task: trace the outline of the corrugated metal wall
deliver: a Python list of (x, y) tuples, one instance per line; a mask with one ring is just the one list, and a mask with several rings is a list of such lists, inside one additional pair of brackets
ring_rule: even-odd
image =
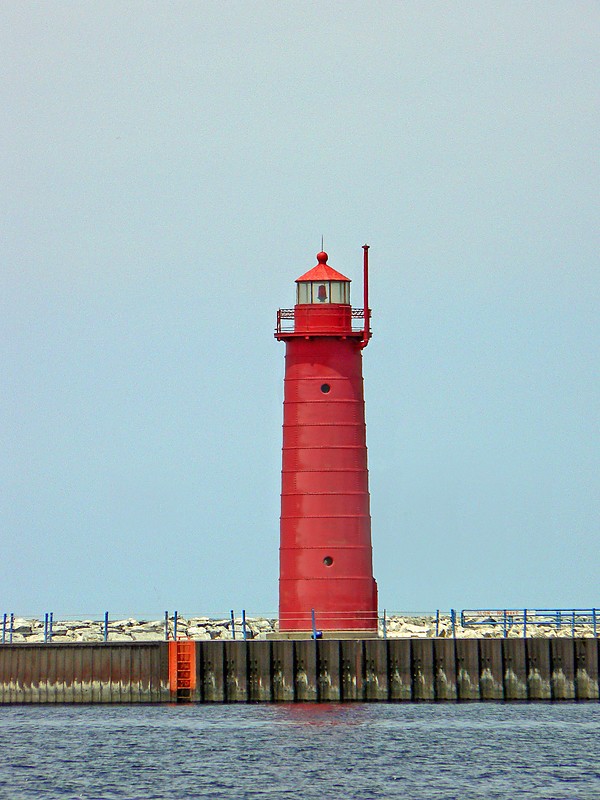
[(157, 703), (187, 700), (194, 702), (427, 701), (562, 700), (599, 700), (599, 640), (591, 638), (511, 639), (446, 639), (217, 641), (193, 642), (195, 680), (187, 681), (188, 691), (178, 691), (173, 659), (169, 675), (168, 643), (44, 644), (0, 645), (0, 703)]
[(170, 700), (167, 643), (116, 643), (99, 645), (91, 644), (25, 644), (0, 646), (0, 703), (156, 703)]

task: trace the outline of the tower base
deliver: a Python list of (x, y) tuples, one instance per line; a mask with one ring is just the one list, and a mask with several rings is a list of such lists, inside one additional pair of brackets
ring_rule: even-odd
[[(317, 631), (318, 635), (317, 639), (338, 640), (355, 640), (378, 639), (380, 637), (377, 631), (354, 630), (343, 630), (339, 631), (331, 630), (325, 630), (323, 631)], [(266, 640), (305, 640), (314, 638), (313, 631), (310, 630), (306, 631), (288, 631), (267, 633)]]

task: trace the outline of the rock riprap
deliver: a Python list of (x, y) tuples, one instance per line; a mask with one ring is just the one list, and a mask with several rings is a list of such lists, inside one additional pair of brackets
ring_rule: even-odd
[[(242, 618), (235, 618), (235, 632), (230, 619), (214, 619), (204, 616), (194, 617), (177, 617), (177, 636), (198, 640), (230, 640), (243, 638)], [(108, 621), (108, 642), (161, 641), (165, 639), (165, 620), (140, 620), (128, 618)], [(57, 620), (53, 623), (51, 639), (52, 643), (103, 642), (105, 637), (104, 621), (90, 620)], [(392, 615), (386, 619), (386, 633), (388, 638), (436, 638), (436, 620), (434, 616), (410, 616)], [(437, 628), (437, 635), (442, 638), (503, 638), (503, 625), (486, 625), (474, 627), (463, 627), (456, 625), (454, 632), (450, 616), (441, 616)], [(28, 617), (14, 617), (12, 632), (12, 643), (38, 643), (44, 641), (44, 621)], [(277, 620), (260, 617), (246, 617), (246, 633), (248, 638), (262, 640), (269, 634), (277, 631)], [(570, 637), (572, 633), (571, 625), (557, 626), (537, 626), (527, 625), (527, 637), (534, 638)], [(512, 625), (508, 631), (508, 638), (521, 638), (523, 634), (523, 625)], [(575, 636), (594, 637), (592, 626), (577, 626)], [(5, 642), (9, 643), (9, 622), (7, 621), (5, 632)], [(173, 618), (169, 622), (169, 636), (173, 637)], [(380, 624), (380, 636), (384, 635)]]

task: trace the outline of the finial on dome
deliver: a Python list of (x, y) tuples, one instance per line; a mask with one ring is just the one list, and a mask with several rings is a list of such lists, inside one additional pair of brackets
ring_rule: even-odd
[(318, 253), (317, 254), (317, 259), (319, 264), (325, 264), (327, 263), (328, 255), (326, 252), (322, 251)]

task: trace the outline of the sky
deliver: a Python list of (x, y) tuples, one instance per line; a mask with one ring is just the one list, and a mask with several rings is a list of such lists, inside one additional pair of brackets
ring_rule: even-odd
[(331, 266), (352, 278), (354, 306), (362, 306), (362, 244), (370, 243), (373, 338), (364, 355), (374, 566), (381, 610), (410, 612), (455, 608), (600, 608), (599, 290), (598, 101), (600, 6), (595, 2), (355, 2), (211, 2), (34, 2), (5, 2), (0, 9), (0, 341), (0, 611), (37, 616), (161, 615), (164, 610), (193, 614), (275, 614), (277, 601), (284, 346), (273, 339), (277, 308), (293, 306), (296, 277), (315, 265), (322, 234)]

